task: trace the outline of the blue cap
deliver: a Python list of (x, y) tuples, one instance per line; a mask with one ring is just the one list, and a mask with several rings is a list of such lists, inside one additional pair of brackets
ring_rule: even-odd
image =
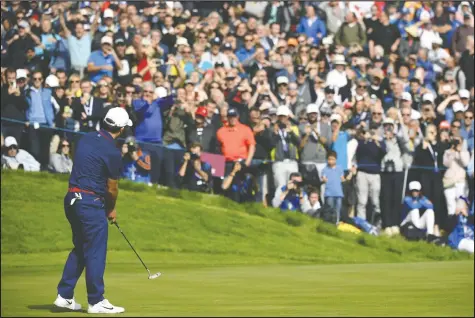
[(447, 10), (448, 12), (453, 14), (456, 13), (457, 9), (453, 6), (451, 6), (447, 8)]
[(228, 117), (234, 117), (239, 115), (236, 109), (234, 108), (229, 108), (227, 114)]
[(405, 7), (403, 7), (401, 11), (401, 12), (403, 15), (407, 14), (411, 13), (410, 12), (409, 8)]

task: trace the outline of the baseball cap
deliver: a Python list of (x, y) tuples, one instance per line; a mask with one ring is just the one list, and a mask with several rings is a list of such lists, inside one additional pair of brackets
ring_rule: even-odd
[(208, 113), (207, 108), (203, 106), (199, 106), (201, 107), (198, 107), (195, 113), (195, 116), (198, 116), (207, 117)]
[(263, 101), (259, 108), (260, 111), (264, 111), (268, 109), (272, 108), (272, 103), (267, 101)]
[(296, 73), (305, 73), (305, 67), (302, 65), (298, 65), (296, 69)]
[(278, 85), (283, 84), (287, 84), (289, 83), (289, 79), (285, 76), (281, 76), (277, 77), (277, 81), (276, 79)]
[(176, 42), (175, 46), (178, 47), (176, 46), (182, 45), (189, 46), (188, 40), (186, 38), (182, 37), (178, 37), (176, 41)]
[(309, 104), (306, 109), (306, 113), (308, 114), (313, 113), (318, 113), (319, 111), (319, 106), (313, 103), (311, 104)]
[(163, 98), (169, 95), (168, 94), (168, 93), (166, 88), (162, 86), (158, 86), (160, 87), (155, 88), (154, 93), (158, 98)]
[(192, 17), (199, 16), (200, 16), (198, 9), (192, 9), (191, 11), (191, 15)]
[(320, 108), (320, 113), (323, 115), (331, 115), (332, 113), (332, 112), (331, 108), (327, 106), (324, 106)]
[(52, 75), (47, 76), (45, 80), (45, 84), (52, 88), (55, 88), (59, 86), (59, 80), (55, 75), (51, 74)]
[(117, 38), (114, 43), (115, 43), (116, 47), (118, 45), (125, 45), (125, 42), (123, 38)]
[(13, 136), (9, 136), (5, 138), (4, 143), (5, 147), (9, 147), (13, 145), (18, 146), (18, 144), (16, 140)]
[(465, 111), (465, 109), (464, 105), (460, 102), (456, 101), (458, 102), (455, 102), (452, 106), (453, 111), (454, 113), (461, 112)]
[(335, 55), (333, 60), (333, 64), (336, 65), (347, 65), (346, 61), (344, 56), (340, 54), (336, 55)]
[(453, 6), (451, 6), (447, 8), (447, 10), (448, 12), (453, 14), (456, 13), (457, 9)]
[(413, 181), (409, 183), (409, 190), (412, 191), (421, 191), (422, 186), (421, 186), (420, 182), (416, 181)]
[(109, 18), (114, 18), (114, 13), (112, 9), (108, 8), (106, 10), (105, 8), (103, 15), (104, 19)]
[(105, 36), (101, 38), (101, 44), (107, 44), (112, 45), (113, 41), (113, 39), (112, 38), (108, 36)]
[(395, 123), (395, 121), (391, 118), (385, 118), (383, 122), (383, 125), (394, 125)]
[(27, 71), (24, 69), (17, 69), (16, 72), (16, 79), (27, 78)]
[(410, 93), (408, 92), (403, 92), (401, 98), (401, 100), (410, 101), (412, 102), (412, 97)]
[(327, 93), (333, 93), (334, 95), (335, 91), (335, 90), (333, 86), (328, 85), (328, 87), (327, 85), (324, 89), (324, 91), (327, 95)]
[(229, 108), (227, 114), (228, 117), (234, 117), (238, 116), (238, 113), (236, 109), (234, 108)]
[(441, 121), (439, 125), (439, 130), (448, 129), (450, 129), (450, 123), (448, 121), (444, 120), (445, 121)]
[(290, 46), (298, 46), (298, 42), (297, 39), (293, 38), (289, 38), (287, 42), (287, 45)]
[(226, 50), (231, 50), (233, 49), (231, 44), (230, 43), (226, 43), (223, 45), (223, 49)]
[(29, 28), (29, 26), (30, 26), (28, 22), (24, 20), (23, 20), (19, 22), (18, 25), (20, 28)]
[(214, 37), (211, 42), (212, 45), (221, 45), (221, 39), (218, 37)]
[(423, 102), (428, 101), (432, 103), (434, 103), (435, 98), (434, 97), (432, 93), (425, 93), (422, 98), (422, 100)]
[(338, 114), (332, 114), (330, 118), (330, 122), (336, 121), (340, 123), (341, 123), (341, 116)]
[(285, 106), (286, 105), (282, 105), (277, 108), (277, 116), (289, 116), (291, 115), (291, 111), (290, 111), (289, 107)]
[(401, 10), (401, 13), (404, 15), (411, 13), (410, 12), (409, 8), (405, 7), (404, 6)]
[(460, 89), (458, 93), (460, 98), (469, 99), (470, 97), (470, 92), (468, 90), (464, 89)]
[(188, 84), (195, 85), (194, 81), (192, 79), (189, 79), (185, 80), (184, 84), (187, 85)]
[(183, 6), (179, 1), (175, 1), (173, 5), (173, 8), (176, 9), (182, 9), (183, 11)]
[(113, 127), (120, 127), (120, 128), (133, 125), (126, 110), (120, 107), (114, 107), (109, 110), (105, 116), (104, 121), (107, 124)]

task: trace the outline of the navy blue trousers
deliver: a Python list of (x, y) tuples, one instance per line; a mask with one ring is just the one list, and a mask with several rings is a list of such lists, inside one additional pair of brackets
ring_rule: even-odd
[[(72, 238), (74, 246), (67, 259), (61, 280), (58, 285), (58, 294), (67, 299), (73, 298), (76, 284), (85, 267), (86, 269), (86, 282), (88, 297), (88, 304), (94, 305), (104, 299), (104, 275), (106, 260), (108, 233), (108, 224), (103, 199), (93, 194), (80, 193), (80, 198), (78, 198), (76, 193), (68, 193), (64, 199), (65, 214), (70, 224), (72, 231)], [(77, 198), (73, 204), (70, 201)]]

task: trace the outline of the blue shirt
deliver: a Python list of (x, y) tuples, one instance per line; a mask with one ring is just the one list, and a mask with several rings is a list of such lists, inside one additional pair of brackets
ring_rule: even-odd
[(327, 164), (322, 171), (322, 177), (326, 177), (328, 180), (325, 185), (325, 190), (324, 197), (343, 197), (343, 191), (341, 177), (344, 176), (344, 172), (341, 166), (337, 165), (331, 169)]
[(90, 55), (91, 55), (91, 44), (92, 40), (89, 33), (85, 33), (81, 39), (79, 39), (72, 35), (68, 36), (68, 46), (71, 59), (71, 65), (74, 66), (83, 67), (83, 68), (87, 67), (87, 63)]
[(253, 47), (249, 50), (248, 51), (245, 47), (241, 47), (236, 53), (236, 56), (241, 63), (252, 56), (255, 52), (255, 48)]
[(460, 132), (461, 137), (466, 140), (467, 140), (467, 149), (470, 153), (474, 148), (474, 126), (472, 121), (472, 124), (469, 131), (463, 123)]
[(107, 183), (108, 179), (118, 180), (122, 173), (122, 160), (120, 151), (116, 146), (115, 141), (107, 131), (102, 129), (98, 132), (91, 132), (83, 136), (79, 141), (75, 152), (74, 163), (69, 182), (69, 186), (78, 188), (84, 190), (92, 191), (101, 196), (105, 196), (107, 189)]
[[(138, 161), (134, 161), (129, 157), (125, 155), (122, 159), (123, 165), (123, 172), (122, 176), (127, 179), (136, 182), (141, 183), (145, 183), (147, 184), (151, 182), (150, 170), (143, 169), (137, 162)], [(141, 150), (138, 154), (139, 154), (139, 160), (144, 161), (142, 162), (148, 163), (146, 157), (150, 155), (145, 151)]]
[[(102, 66), (109, 65), (113, 67), (115, 66), (115, 62), (112, 54), (109, 54), (105, 57), (101, 49), (96, 51), (92, 52), (89, 58), (88, 63), (92, 63), (96, 66)], [(96, 72), (89, 72), (90, 80), (96, 83), (103, 77), (106, 76), (112, 77), (113, 75), (113, 70), (100, 70)]]
[(135, 133), (137, 141), (161, 143), (163, 133), (162, 129), (163, 125), (162, 118), (162, 112), (172, 106), (174, 101), (172, 96), (167, 96), (167, 97), (155, 100), (150, 104), (143, 99), (133, 100), (132, 105), (136, 113), (138, 120)]
[(54, 113), (53, 106), (51, 100), (52, 93), (50, 88), (42, 88), (38, 89), (31, 87), (27, 90), (26, 99), (29, 107), (26, 112), (26, 120), (32, 123), (46, 124), (52, 128), (54, 121)]
[(414, 198), (415, 197), (410, 196), (406, 196), (404, 199), (404, 203), (402, 217), (401, 222), (405, 219), (407, 215), (411, 210), (418, 209), (434, 209), (433, 204), (427, 197), (423, 196)]
[(351, 137), (349, 133), (345, 131), (340, 131), (337, 138), (335, 142), (332, 143), (331, 148), (331, 149), (337, 153), (337, 165), (341, 167), (345, 170), (348, 170), (347, 146), (347, 144), (348, 140), (349, 141)]

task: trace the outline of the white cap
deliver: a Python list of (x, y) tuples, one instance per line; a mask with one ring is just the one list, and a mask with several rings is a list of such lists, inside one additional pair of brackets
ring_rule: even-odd
[(410, 93), (408, 92), (403, 92), (401, 96), (401, 100), (410, 101), (412, 102), (412, 97)]
[(173, 8), (176, 9), (182, 9), (183, 11), (183, 6), (179, 1), (175, 1), (173, 4)]
[(384, 119), (383, 124), (384, 125), (388, 124), (395, 125), (395, 121), (391, 118), (388, 117)]
[(317, 104), (311, 103), (313, 104), (309, 104), (306, 109), (306, 113), (308, 114), (313, 113), (319, 113), (319, 108)]
[(425, 93), (422, 98), (422, 101), (431, 101), (429, 102), (434, 103), (434, 101), (435, 99), (433, 94), (431, 93)]
[(115, 127), (119, 127), (121, 128), (127, 126), (131, 126), (133, 125), (126, 110), (120, 107), (112, 107), (107, 113), (104, 119), (104, 122), (109, 125)]
[(416, 110), (412, 109), (411, 112), (411, 119), (414, 120), (419, 120), (422, 116), (420, 112)]
[(278, 77), (277, 78), (277, 84), (281, 84), (283, 83), (288, 84), (289, 82), (288, 78), (285, 76), (280, 76)]
[(16, 72), (16, 79), (27, 78), (27, 71), (24, 69), (17, 69)]
[(175, 46), (183, 45), (188, 46), (189, 46), (188, 40), (186, 38), (182, 37), (177, 37), (176, 43)]
[(59, 80), (55, 75), (51, 74), (45, 78), (45, 84), (52, 88), (55, 88), (59, 86)]
[(334, 56), (333, 63), (335, 65), (347, 65), (344, 55), (338, 54)]
[(464, 89), (460, 89), (458, 93), (459, 97), (461, 98), (465, 98), (469, 99), (470, 97), (470, 92), (468, 90)]
[(112, 37), (106, 36), (105, 36), (101, 38), (101, 44), (108, 44), (112, 45), (113, 44), (113, 40)]
[(158, 98), (163, 98), (169, 95), (168, 94), (168, 93), (166, 88), (162, 86), (158, 86), (160, 87), (155, 88), (154, 93), (157, 97)]
[(332, 114), (330, 118), (330, 122), (337, 121), (338, 121), (340, 124), (342, 120), (340, 115), (338, 114)]
[(112, 9), (108, 8), (104, 10), (104, 14), (103, 15), (104, 19), (107, 18), (114, 18), (114, 13)]
[(289, 107), (285, 106), (286, 105), (282, 105), (277, 108), (277, 116), (289, 116), (291, 115), (291, 111), (290, 111)]
[(9, 147), (13, 145), (19, 146), (18, 145), (18, 144), (16, 140), (13, 136), (9, 136), (7, 137), (6, 137), (4, 141), (5, 147)]
[(265, 102), (262, 102), (259, 108), (260, 111), (264, 111), (271, 108), (272, 107), (272, 103), (268, 101), (263, 101)]
[(413, 181), (409, 183), (409, 190), (411, 191), (415, 190), (417, 191), (421, 191), (422, 187), (420, 182), (416, 181)]
[(419, 20), (422, 21), (427, 22), (425, 21), (430, 21), (431, 17), (429, 12), (426, 11), (422, 11), (420, 15)]
[(452, 108), (454, 113), (461, 112), (465, 111), (465, 107), (464, 106), (461, 102), (458, 101), (456, 102), (452, 105)]

